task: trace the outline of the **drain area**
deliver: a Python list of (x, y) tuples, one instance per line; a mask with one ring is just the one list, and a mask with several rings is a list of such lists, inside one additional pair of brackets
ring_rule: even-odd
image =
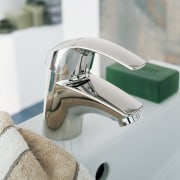
[(107, 163), (102, 163), (97, 169), (95, 177), (95, 180), (106, 180), (107, 177), (109, 172), (109, 167)]

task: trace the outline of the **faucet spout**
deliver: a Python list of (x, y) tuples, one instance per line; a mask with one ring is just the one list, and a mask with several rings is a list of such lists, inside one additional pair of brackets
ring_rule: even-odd
[(82, 125), (82, 115), (88, 113), (96, 113), (104, 115), (116, 120), (119, 122), (120, 126), (124, 126), (130, 124), (139, 118), (139, 112), (142, 108), (142, 104), (126, 93), (108, 82), (92, 74), (90, 71), (93, 64), (95, 53), (98, 53), (109, 57), (113, 59), (117, 62), (132, 70), (140, 68), (145, 65), (145, 61), (127, 50), (122, 48), (115, 44), (102, 39), (88, 38), (81, 38), (65, 42), (54, 48), (49, 54), (48, 77), (48, 82), (46, 92), (43, 115), (44, 121), (43, 130), (45, 135), (49, 138), (57, 140), (64, 140), (74, 138), (81, 133)]

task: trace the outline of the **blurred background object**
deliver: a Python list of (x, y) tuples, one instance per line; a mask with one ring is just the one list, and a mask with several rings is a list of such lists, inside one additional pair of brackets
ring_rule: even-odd
[(62, 19), (61, 1), (62, 0), (27, 0), (27, 4), (44, 4), (45, 16), (45, 24), (56, 24), (61, 23)]
[(39, 26), (43, 25), (45, 20), (44, 13), (44, 4), (40, 3), (36, 3), (38, 4), (28, 4), (23, 7), (24, 11), (26, 11), (30, 13), (31, 15), (31, 19), (33, 27), (34, 26)]
[[(35, 0), (21, 1), (17, 1), (17, 4), (22, 4), (18, 6), (17, 5), (14, 9), (10, 2), (8, 3), (4, 1), (3, 1), (1, 5), (0, 10), (2, 9), (3, 10), (0, 15), (0, 33), (9, 33), (15, 30), (29, 28), (35, 26), (40, 26), (46, 24), (50, 25), (62, 23), (62, 13), (61, 0)], [(10, 28), (10, 26), (12, 26), (15, 28)], [(12, 6), (7, 6), (10, 5)]]
[(10, 33), (16, 29), (8, 20), (9, 19), (2, 19), (4, 20), (0, 20), (0, 34), (5, 34)]

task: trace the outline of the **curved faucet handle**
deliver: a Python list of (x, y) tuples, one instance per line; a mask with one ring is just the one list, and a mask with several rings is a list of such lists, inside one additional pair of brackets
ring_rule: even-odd
[[(91, 67), (92, 67), (95, 53), (97, 53), (103, 55), (112, 59), (116, 62), (132, 70), (142, 68), (145, 64), (146, 63), (143, 59), (132, 53), (126, 49), (121, 47), (116, 44), (109, 41), (103, 39), (93, 38), (77, 38), (79, 39), (75, 39), (67, 41), (66, 41), (60, 44), (53, 49), (51, 51), (49, 55), (49, 60), (51, 60), (50, 65), (52, 71), (52, 62), (54, 63), (53, 66), (53, 70), (58, 71), (59, 74), (63, 74), (67, 75), (67, 72), (71, 76), (75, 75), (76, 77), (90, 71)], [(64, 67), (68, 67), (68, 69), (65, 73), (64, 71)], [(70, 77), (65, 77), (68, 78)]]

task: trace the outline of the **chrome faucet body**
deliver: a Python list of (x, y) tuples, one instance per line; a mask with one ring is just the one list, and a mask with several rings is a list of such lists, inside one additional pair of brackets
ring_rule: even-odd
[(91, 69), (93, 65), (94, 58), (96, 53), (106, 56), (112, 59), (116, 62), (132, 70), (139, 69), (145, 65), (145, 61), (127, 50), (111, 42), (102, 39), (94, 38), (79, 38), (63, 42), (50, 51), (48, 55), (47, 64), (48, 71), (47, 86), (45, 95), (43, 117), (43, 134), (49, 138), (56, 140), (66, 140), (77, 136), (81, 133), (82, 125), (82, 115), (86, 113), (98, 113), (109, 117), (118, 121), (121, 127), (136, 121), (139, 117), (139, 112), (142, 108), (142, 104), (137, 101), (126, 93), (108, 82), (92, 74)]

